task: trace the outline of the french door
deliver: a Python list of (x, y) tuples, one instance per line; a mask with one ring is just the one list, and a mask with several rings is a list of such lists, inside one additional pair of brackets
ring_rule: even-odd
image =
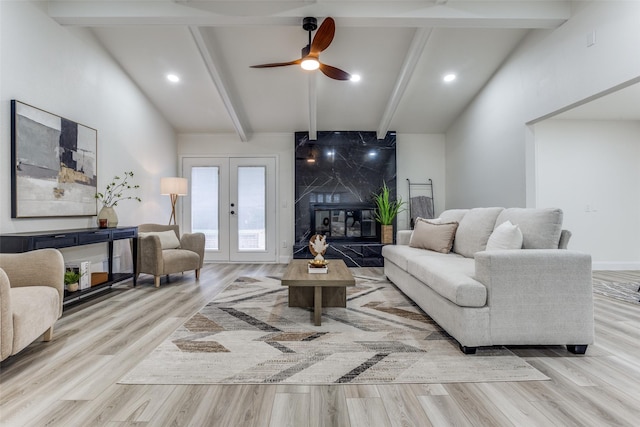
[(255, 262), (276, 262), (276, 223), (275, 158), (223, 157), (198, 158), (186, 157), (183, 160), (183, 176), (188, 178), (190, 185), (189, 193), (183, 200), (185, 227), (193, 232), (202, 232), (206, 235), (205, 254), (206, 261)]

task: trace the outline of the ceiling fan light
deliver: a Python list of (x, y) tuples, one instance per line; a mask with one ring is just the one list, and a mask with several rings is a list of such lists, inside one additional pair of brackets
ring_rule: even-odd
[(316, 58), (312, 57), (307, 57), (303, 59), (301, 63), (301, 67), (306, 70), (314, 70), (318, 69), (320, 64), (318, 60)]

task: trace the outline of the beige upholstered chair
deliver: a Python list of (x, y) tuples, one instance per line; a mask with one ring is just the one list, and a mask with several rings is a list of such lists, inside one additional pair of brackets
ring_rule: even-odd
[(203, 233), (186, 233), (180, 236), (178, 225), (143, 224), (138, 226), (139, 231), (136, 270), (136, 274), (144, 273), (153, 275), (156, 288), (160, 286), (160, 277), (164, 275), (168, 276), (173, 273), (195, 270), (195, 278), (199, 281), (200, 270), (203, 265), (205, 242), (205, 237)]
[(24, 253), (14, 254), (0, 254), (0, 361), (16, 354), (44, 334), (43, 341), (50, 341), (53, 336), (53, 325), (62, 313), (64, 290), (64, 274), (65, 268), (63, 256), (57, 249), (43, 249)]

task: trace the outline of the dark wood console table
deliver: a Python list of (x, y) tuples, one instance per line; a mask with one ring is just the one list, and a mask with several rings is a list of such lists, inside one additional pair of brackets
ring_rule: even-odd
[[(99, 291), (107, 290), (115, 283), (129, 279), (133, 279), (134, 286), (136, 281), (135, 268), (137, 256), (137, 247), (138, 227), (121, 227), (101, 229), (95, 228), (37, 232), (29, 232), (0, 235), (0, 253), (18, 253), (47, 248), (64, 248), (99, 243), (108, 243), (108, 281), (97, 285), (90, 288), (73, 292), (65, 291), (64, 304), (68, 304), (79, 300)], [(132, 238), (132, 253), (134, 273), (113, 273), (113, 241)]]

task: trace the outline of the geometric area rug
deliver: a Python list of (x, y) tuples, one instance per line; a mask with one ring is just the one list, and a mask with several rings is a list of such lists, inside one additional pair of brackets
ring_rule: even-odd
[(548, 380), (545, 375), (504, 347), (479, 348), (475, 355), (463, 355), (455, 341), (392, 284), (382, 277), (356, 277), (356, 286), (347, 288), (347, 308), (323, 308), (322, 326), (314, 326), (312, 308), (288, 307), (288, 288), (281, 285), (279, 277), (241, 277), (232, 283), (173, 333), (118, 382), (122, 384), (295, 384), (314, 385), (339, 384), (445, 383)]

